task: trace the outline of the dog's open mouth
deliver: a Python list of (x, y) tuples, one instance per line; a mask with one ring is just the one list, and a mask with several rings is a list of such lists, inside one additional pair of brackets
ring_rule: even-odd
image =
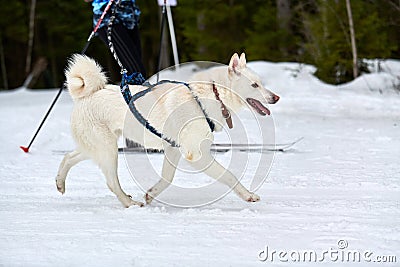
[(270, 115), (270, 113), (269, 109), (264, 106), (261, 102), (255, 99), (251, 98), (247, 98), (246, 100), (259, 114), (263, 116), (268, 115)]

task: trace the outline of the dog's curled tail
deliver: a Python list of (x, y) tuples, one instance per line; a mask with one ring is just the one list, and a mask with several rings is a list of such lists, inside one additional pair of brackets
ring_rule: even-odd
[(66, 85), (68, 89), (70, 94), (74, 100), (82, 98), (89, 96), (95, 92), (104, 88), (107, 82), (107, 78), (103, 71), (101, 66), (94, 60), (84, 55), (78, 54), (74, 54), (68, 62), (68, 66), (65, 71), (66, 81)]

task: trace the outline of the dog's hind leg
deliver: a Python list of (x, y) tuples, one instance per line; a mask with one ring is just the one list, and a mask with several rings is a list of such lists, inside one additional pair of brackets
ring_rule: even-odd
[(174, 177), (177, 165), (178, 165), (181, 155), (180, 151), (176, 148), (169, 146), (165, 148), (164, 153), (165, 155), (162, 170), (162, 177), (159, 182), (158, 182), (152, 187), (148, 190), (145, 196), (146, 204), (150, 204), (155, 197), (156, 197), (170, 185)]
[(114, 148), (114, 146), (107, 149), (103, 147), (104, 154), (100, 155), (100, 159), (97, 159), (96, 161), (106, 178), (107, 184), (109, 188), (117, 197), (124, 207), (129, 207), (133, 205), (143, 206), (144, 204), (140, 202), (135, 201), (123, 191), (120, 185), (117, 172), (118, 162), (118, 150), (116, 144)]
[(258, 195), (247, 190), (233, 174), (216, 161), (210, 153), (208, 149), (202, 149), (201, 155), (198, 159), (194, 158), (189, 161), (195, 169), (202, 171), (211, 177), (221, 182), (226, 185), (230, 188), (238, 195), (244, 200), (250, 202), (255, 202), (260, 200), (260, 197)]
[(69, 171), (73, 166), (82, 161), (87, 159), (89, 159), (80, 152), (75, 150), (75, 151), (66, 154), (60, 164), (58, 172), (56, 179), (56, 182), (57, 190), (63, 194), (65, 193), (65, 183), (66, 177)]

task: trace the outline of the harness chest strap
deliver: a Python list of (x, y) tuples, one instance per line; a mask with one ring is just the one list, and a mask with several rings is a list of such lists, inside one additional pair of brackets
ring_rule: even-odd
[(208, 124), (210, 128), (211, 132), (213, 132), (215, 128), (214, 122), (210, 119), (197, 96), (193, 94), (192, 90), (188, 83), (184, 82), (167, 80), (161, 80), (155, 84), (143, 83), (142, 85), (147, 87), (146, 89), (137, 93), (132, 96), (128, 85), (133, 79), (144, 78), (140, 75), (127, 75), (124, 73), (122, 81), (120, 86), (121, 92), (125, 100), (128, 105), (130, 110), (137, 120), (148, 130), (174, 147), (179, 147), (179, 145), (173, 140), (164, 135), (156, 130), (142, 115), (138, 110), (135, 105), (135, 101), (139, 98), (145, 95), (150, 92), (158, 85), (166, 83), (180, 84), (186, 86), (189, 90), (202, 111)]
[(220, 102), (221, 106), (221, 110), (223, 117), (224, 117), (229, 128), (231, 129), (233, 128), (233, 124), (231, 115), (229, 111), (226, 107), (225, 105), (220, 98), (219, 95), (217, 88), (215, 84), (215, 82), (213, 82), (213, 90), (216, 100)]

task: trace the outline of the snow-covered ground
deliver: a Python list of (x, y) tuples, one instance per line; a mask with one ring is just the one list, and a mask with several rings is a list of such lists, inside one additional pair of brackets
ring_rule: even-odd
[[(314, 251), (318, 262), (338, 266), (349, 266), (345, 254), (352, 251), (361, 256), (361, 266), (399, 266), (400, 256), (400, 96), (393, 88), (399, 85), (400, 62), (387, 60), (381, 72), (364, 75), (351, 83), (340, 86), (333, 86), (322, 83), (312, 75), (314, 67), (295, 63), (252, 62), (248, 65), (261, 75), (264, 83), (282, 97), (276, 105), (270, 107), (275, 125), (275, 139), (277, 143), (284, 143), (300, 137), (305, 139), (286, 152), (276, 154), (267, 180), (257, 192), (262, 197), (259, 203), (245, 203), (231, 192), (218, 202), (196, 208), (178, 208), (157, 202), (143, 208), (133, 207), (125, 210), (106, 186), (104, 177), (95, 165), (89, 161), (81, 163), (72, 169), (66, 183), (66, 194), (62, 196), (56, 190), (54, 179), (63, 154), (58, 151), (71, 151), (74, 146), (69, 131), (69, 117), (73, 102), (65, 91), (28, 154), (23, 153), (18, 147), (28, 143), (57, 91), (35, 91), (23, 89), (0, 93), (0, 162), (0, 266), (266, 266), (283, 265), (310, 266), (309, 260), (302, 260), (304, 252)], [(144, 194), (132, 179), (124, 157), (119, 158), (119, 174), (122, 187), (137, 200)], [(175, 181), (186, 187), (196, 186), (196, 181), (185, 175)], [(146, 154), (133, 154), (134, 159), (140, 169), (148, 159)], [(156, 167), (161, 164), (162, 154), (151, 154), (151, 160)], [(250, 154), (247, 175), (253, 172)], [(398, 263), (372, 263), (375, 261), (394, 260)], [(146, 177), (146, 168), (140, 172)], [(222, 161), (225, 155), (218, 154)]]

